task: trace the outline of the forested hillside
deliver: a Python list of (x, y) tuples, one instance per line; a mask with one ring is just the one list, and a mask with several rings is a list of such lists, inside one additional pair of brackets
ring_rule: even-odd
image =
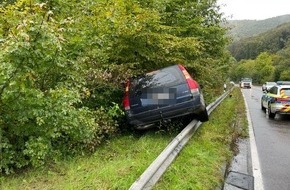
[(123, 83), (131, 76), (174, 64), (184, 64), (195, 79), (202, 84), (206, 100), (209, 101), (221, 91), (221, 85), (226, 78), (229, 68), (229, 55), (225, 49), (227, 43), (226, 30), (221, 27), (221, 17), (214, 1), (160, 0), (88, 0), (84, 1), (66, 0), (59, 1), (55, 0), (46, 1), (40, 0), (20, 0), (16, 1), (3, 1), (0, 5), (0, 142), (1, 153), (0, 172), (8, 174), (18, 169), (33, 166), (40, 166), (48, 162), (52, 163), (64, 157), (92, 152), (105, 140), (125, 127), (121, 103), (124, 89)]
[(238, 62), (232, 67), (231, 74), (231, 79), (238, 81), (244, 77), (249, 77), (253, 79), (254, 83), (259, 84), (269, 81), (290, 80), (290, 43), (289, 39), (290, 35), (290, 21), (266, 32), (258, 35), (240, 40), (232, 43), (229, 47), (229, 49), (233, 57), (235, 58), (233, 62)]
[(230, 35), (233, 40), (234, 41), (238, 41), (238, 40), (250, 37), (256, 36), (260, 34), (268, 31), (280, 25), (285, 23), (290, 22), (290, 15), (281, 15), (283, 16), (279, 16), (263, 20), (228, 20), (227, 25), (225, 25), (229, 28), (228, 35)]
[(290, 22), (288, 22), (268, 31), (255, 36), (250, 37), (242, 39), (241, 39), (230, 44), (229, 49), (232, 55), (236, 60), (247, 59), (252, 59), (256, 58), (259, 54), (266, 51), (271, 53), (275, 53), (282, 49), (287, 45), (289, 37), (290, 37)]

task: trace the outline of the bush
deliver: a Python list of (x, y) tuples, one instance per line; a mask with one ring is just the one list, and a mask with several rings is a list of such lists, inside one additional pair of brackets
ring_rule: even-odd
[(76, 154), (83, 152), (91, 151), (107, 137), (116, 131), (118, 124), (112, 119), (114, 115), (110, 116), (104, 109), (99, 109), (95, 111), (90, 110), (84, 107), (78, 109), (73, 105), (80, 100), (77, 92), (68, 90), (64, 88), (59, 89), (51, 90), (47, 94), (40, 93), (35, 95), (29, 94), (23, 94), (21, 98), (14, 99), (14, 102), (10, 102), (10, 106), (1, 109), (2, 113), (1, 118), (2, 123), (1, 127), (2, 131), (2, 156), (1, 169), (7, 173), (11, 172), (13, 168), (21, 168), (29, 165), (36, 166), (40, 166), (50, 160), (54, 161), (58, 159), (62, 156)]
[(59, 22), (53, 19), (53, 13), (45, 8), (45, 4), (26, 4), (26, 1), (20, 1), (15, 4), (8, 5), (6, 9), (0, 9), (6, 17), (1, 17), (0, 21), (7, 30), (1, 30), (1, 34), (4, 38), (1, 43), (0, 62), (0, 120), (1, 134), (0, 145), (1, 153), (0, 172), (9, 173), (16, 169), (32, 166), (38, 167), (50, 161), (54, 161), (63, 156), (82, 153), (92, 150), (103, 141), (103, 139), (116, 131), (117, 125), (112, 116), (100, 107), (91, 109), (83, 104), (84, 96), (83, 88), (87, 85), (83, 70), (85, 66), (71, 56), (76, 50), (72, 48), (70, 42), (64, 39), (65, 33), (71, 29), (68, 25), (64, 30), (64, 21)]

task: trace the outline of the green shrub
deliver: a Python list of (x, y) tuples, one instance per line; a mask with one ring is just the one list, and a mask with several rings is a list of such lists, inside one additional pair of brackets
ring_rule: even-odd
[(115, 115), (109, 115), (102, 107), (91, 109), (83, 104), (83, 87), (86, 83), (83, 70), (84, 66), (71, 55), (76, 51), (69, 42), (64, 39), (65, 33), (71, 29), (67, 26), (64, 30), (63, 20), (59, 22), (53, 19), (53, 13), (45, 8), (45, 4), (26, 4), (26, 1), (20, 1), (1, 10), (5, 16), (0, 19), (1, 24), (7, 28), (4, 33), (1, 29), (1, 36), (5, 37), (1, 43), (0, 62), (0, 105), (1, 153), (0, 172), (11, 173), (15, 169), (31, 166), (38, 167), (50, 161), (55, 161), (61, 157), (74, 154), (78, 154), (93, 150), (108, 136), (115, 132), (117, 128), (117, 124), (114, 120)]

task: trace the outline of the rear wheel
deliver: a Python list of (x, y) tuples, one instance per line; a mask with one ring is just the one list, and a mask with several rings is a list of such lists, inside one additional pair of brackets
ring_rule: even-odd
[(272, 119), (274, 118), (276, 114), (274, 113), (272, 113), (271, 106), (270, 102), (268, 105), (268, 114), (269, 118), (273, 118)]
[(205, 122), (209, 120), (209, 118), (207, 110), (205, 109), (203, 112), (198, 115), (198, 120), (202, 122)]

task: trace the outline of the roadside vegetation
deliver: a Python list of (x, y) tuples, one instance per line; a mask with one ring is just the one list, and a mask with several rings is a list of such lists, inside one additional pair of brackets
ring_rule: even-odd
[(4, 175), (28, 171), (32, 168), (46, 167), (75, 156), (88, 155), (93, 154), (108, 143), (112, 143), (111, 138), (120, 135), (122, 130), (126, 126), (121, 103), (124, 89), (123, 85), (128, 77), (175, 64), (183, 64), (195, 79), (202, 84), (206, 101), (210, 102), (222, 92), (222, 85), (227, 78), (229, 69), (229, 54), (225, 48), (228, 41), (225, 35), (226, 29), (221, 27), (223, 19), (215, 0), (211, 1), (157, 0), (92, 0), (81, 1), (69, 0), (10, 0), (0, 2), (0, 156), (0, 173)]
[[(116, 136), (100, 146), (92, 155), (75, 157), (41, 168), (31, 170), (1, 178), (2, 189), (7, 190), (28, 189), (56, 190), (63, 189), (128, 189), (133, 183), (162, 151), (167, 145), (182, 129), (180, 123), (176, 121), (172, 125), (158, 129), (149, 130), (141, 134), (130, 131), (124, 131), (122, 135)], [(242, 138), (246, 138), (248, 133), (243, 98), (239, 88), (235, 88), (230, 97), (226, 98), (222, 103), (210, 116), (210, 120), (201, 125), (193, 137), (154, 188), (155, 189), (214, 189), (221, 186), (224, 178), (224, 169), (236, 152), (235, 143), (238, 137)]]

